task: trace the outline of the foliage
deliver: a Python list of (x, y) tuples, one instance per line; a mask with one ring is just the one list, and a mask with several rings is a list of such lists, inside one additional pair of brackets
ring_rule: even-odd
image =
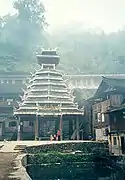
[(69, 26), (65, 26), (63, 29), (56, 31), (52, 36), (44, 30), (48, 25), (45, 18), (45, 9), (43, 5), (40, 0), (15, 0), (13, 6), (15, 14), (8, 14), (4, 17), (0, 17), (0, 72), (3, 68), (5, 72), (6, 71), (13, 71), (17, 70), (21, 71), (29, 71), (35, 67), (37, 67), (35, 53), (40, 51), (41, 47), (58, 47), (61, 55), (61, 62), (57, 68), (58, 68), (65, 73), (73, 74), (96, 73), (125, 73), (125, 28), (117, 32), (106, 34), (102, 31), (100, 32), (88, 29), (87, 32), (83, 27), (83, 25), (78, 23)]
[[(4, 67), (6, 72), (7, 69), (11, 71), (15, 70), (13, 68), (25, 71), (29, 70), (31, 68), (29, 64), (35, 63), (35, 54), (38, 48), (44, 45), (45, 43), (45, 38), (43, 34), (44, 30), (44, 27), (47, 25), (44, 14), (45, 10), (43, 5), (40, 2), (40, 0), (15, 0), (14, 4), (13, 5), (14, 10), (16, 13), (11, 15), (9, 14), (5, 16), (0, 18), (0, 37), (1, 35), (0, 42), (0, 64), (1, 70), (3, 66)], [(6, 60), (8, 59), (4, 57), (9, 57), (8, 60)]]
[(57, 152), (50, 152), (48, 153), (40, 153), (33, 156), (29, 156), (28, 160), (30, 164), (37, 164), (54, 163), (54, 164), (56, 163), (67, 164), (75, 162), (85, 162), (89, 161), (89, 162), (94, 160), (94, 155), (90, 155), (84, 154), (86, 155), (80, 154), (82, 155), (74, 154), (61, 153)]
[(67, 73), (78, 74), (91, 73), (89, 74), (98, 73), (124, 73), (125, 65), (125, 29), (124, 29), (120, 31), (108, 34), (106, 34), (102, 31), (98, 32), (93, 30), (93, 31), (89, 30), (87, 31), (83, 29), (82, 30), (82, 25), (77, 23), (76, 25), (72, 26), (65, 27), (65, 29), (57, 32), (54, 35), (53, 39), (54, 45), (59, 47), (61, 52), (62, 65)]
[(82, 108), (84, 104), (84, 101), (88, 99), (89, 98), (90, 98), (94, 95), (95, 91), (94, 89), (89, 89), (91, 90), (85, 89), (74, 89), (73, 96), (74, 94), (75, 98), (74, 101), (78, 103), (79, 108)]

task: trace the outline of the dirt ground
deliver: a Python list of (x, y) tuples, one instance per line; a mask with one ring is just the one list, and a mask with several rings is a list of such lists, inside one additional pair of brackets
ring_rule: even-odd
[(12, 171), (13, 173), (14, 162), (13, 162), (17, 155), (17, 153), (0, 153), (0, 180), (9, 180), (8, 176)]

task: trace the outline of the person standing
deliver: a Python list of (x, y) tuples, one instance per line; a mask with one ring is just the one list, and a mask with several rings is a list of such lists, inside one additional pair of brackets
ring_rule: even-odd
[(57, 138), (55, 134), (54, 136), (54, 141), (56, 141), (56, 137)]
[(50, 136), (50, 141), (54, 140), (53, 139), (53, 136), (51, 134)]
[(57, 132), (58, 141), (60, 141), (61, 140), (60, 135), (61, 137), (61, 133), (59, 129)]

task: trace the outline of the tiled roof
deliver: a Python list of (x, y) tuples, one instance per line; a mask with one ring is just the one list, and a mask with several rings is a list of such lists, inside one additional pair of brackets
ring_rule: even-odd
[(111, 78), (103, 77), (103, 81), (111, 87), (116, 88), (125, 88), (125, 79), (121, 78)]
[(103, 94), (113, 91), (117, 91), (124, 92), (125, 90), (125, 79), (121, 78), (114, 78), (102, 77), (102, 80), (94, 96), (94, 97), (98, 97), (102, 95)]
[[(46, 58), (42, 56), (36, 56), (39, 60), (39, 65), (41, 65), (41, 66), (40, 70), (35, 73), (31, 78), (33, 79), (29, 81), (29, 85), (27, 85), (27, 90), (24, 94), (24, 96), (20, 105), (19, 109), (14, 112), (15, 115), (35, 115), (36, 113), (40, 115), (59, 115), (62, 113), (65, 115), (69, 115), (73, 114), (78, 115), (83, 115), (83, 111), (80, 111), (77, 106), (77, 105), (74, 104), (74, 98), (71, 94), (69, 89), (68, 89), (66, 84), (62, 77), (63, 75), (55, 69), (55, 65), (54, 67), (53, 64), (54, 62), (56, 66), (57, 58), (53, 59), (54, 58), (50, 56), (49, 65), (47, 61), (46, 63)], [(51, 59), (51, 57), (52, 58), (52, 62)], [(45, 63), (47, 64), (42, 64)]]

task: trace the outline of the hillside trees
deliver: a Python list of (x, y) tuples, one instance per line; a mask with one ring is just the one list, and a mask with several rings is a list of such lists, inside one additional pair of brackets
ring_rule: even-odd
[[(43, 34), (45, 26), (47, 25), (44, 14), (45, 10), (44, 7), (39, 0), (16, 0), (13, 5), (15, 13), (11, 15), (9, 14), (3, 17), (1, 17), (0, 22), (0, 37), (1, 35), (0, 44), (0, 58), (1, 56), (0, 62), (0, 67), (2, 67), (1, 65), (5, 66), (7, 71), (7, 69), (11, 70), (15, 67), (16, 70), (21, 70), (26, 71), (30, 69), (29, 64), (31, 64), (36, 61), (35, 60), (35, 53), (39, 47), (40, 47), (47, 43), (45, 38)], [(5, 60), (5, 58), (1, 58), (5, 56), (8, 56), (10, 60)]]
[(87, 31), (81, 28), (81, 30), (77, 23), (77, 26), (73, 26), (73, 28), (70, 28), (66, 27), (67, 29), (61, 31), (54, 35), (54, 42), (56, 46), (60, 47), (62, 63), (62, 66), (65, 66), (65, 69), (66, 73), (78, 74), (91, 73), (89, 74), (98, 73), (125, 73), (125, 29), (124, 29), (120, 31), (108, 34), (106, 34), (102, 31), (98, 32), (93, 30), (87, 30)]
[(97, 30), (88, 29), (84, 28), (82, 23), (77, 23), (65, 26), (51, 35), (52, 34), (48, 34), (46, 30), (47, 24), (45, 16), (45, 9), (43, 5), (40, 0), (15, 0), (13, 4), (14, 14), (9, 14), (3, 17), (0, 17), (0, 71), (17, 71), (15, 70), (24, 71), (29, 71), (36, 66), (36, 60), (35, 53), (43, 47), (58, 47), (61, 55), (61, 61), (58, 67), (65, 73), (72, 74), (82, 74), (105, 73), (125, 73), (125, 29), (120, 30), (120, 31), (108, 34), (105, 33), (101, 30), (95, 29)]

